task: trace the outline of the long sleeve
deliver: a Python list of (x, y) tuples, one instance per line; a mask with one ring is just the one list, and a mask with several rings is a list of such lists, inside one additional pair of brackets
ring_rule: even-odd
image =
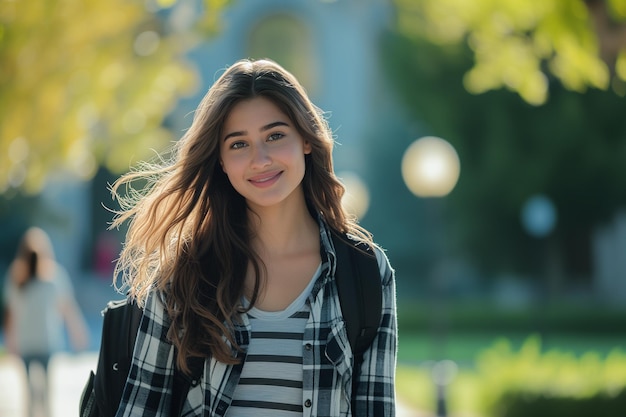
[(171, 399), (171, 393), (174, 369), (173, 364), (174, 348), (166, 339), (169, 323), (162, 302), (157, 294), (151, 294), (146, 303), (135, 346), (130, 370), (116, 417), (161, 416), (168, 416)]

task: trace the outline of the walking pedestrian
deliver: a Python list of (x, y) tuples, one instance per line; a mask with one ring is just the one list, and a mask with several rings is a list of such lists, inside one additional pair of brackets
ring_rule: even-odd
[[(33, 415), (38, 407), (45, 415), (49, 415), (48, 386), (48, 367), (51, 356), (65, 347), (65, 329), (67, 329), (72, 347), (78, 351), (88, 347), (88, 332), (84, 319), (75, 299), (71, 282), (67, 271), (56, 261), (49, 236), (42, 228), (31, 227), (24, 234), (20, 242), (16, 255), (9, 268), (4, 287), (5, 323), (5, 338), (8, 351), (20, 357), (25, 365), (30, 397), (29, 406), (29, 415)], [(39, 366), (43, 371), (42, 381), (35, 378), (35, 366)]]

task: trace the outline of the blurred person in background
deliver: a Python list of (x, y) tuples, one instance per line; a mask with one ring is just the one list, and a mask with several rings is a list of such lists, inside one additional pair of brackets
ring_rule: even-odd
[[(25, 365), (30, 397), (28, 402), (29, 416), (33, 416), (38, 407), (45, 415), (49, 415), (48, 392), (48, 366), (52, 355), (65, 347), (65, 327), (66, 325), (71, 346), (78, 351), (88, 348), (88, 330), (83, 316), (75, 300), (70, 278), (66, 270), (56, 262), (50, 238), (42, 228), (32, 227), (27, 230), (20, 241), (16, 255), (9, 267), (4, 286), (5, 326), (5, 340), (9, 353), (19, 356)], [(43, 368), (43, 380), (37, 380), (33, 371), (35, 362)]]
[[(171, 408), (174, 387), (174, 366), (189, 374), (188, 358), (206, 358), (200, 380), (188, 391), (180, 414), (230, 417), (365, 416), (389, 417), (395, 415), (396, 309), (394, 273), (384, 252), (340, 205), (345, 189), (334, 174), (332, 158), (333, 136), (321, 111), (313, 105), (295, 77), (273, 61), (240, 61), (228, 68), (210, 89), (195, 112), (193, 124), (176, 146), (172, 160), (159, 165), (143, 165), (115, 182), (112, 192), (122, 206), (112, 226), (131, 221), (115, 275), (144, 309), (130, 370), (117, 416), (176, 416), (180, 411)], [(335, 276), (337, 259), (330, 234), (346, 235), (369, 246), (375, 252), (382, 291), (382, 314), (375, 338), (363, 356), (360, 367), (356, 370), (342, 315)], [(149, 180), (143, 193), (131, 186)], [(126, 197), (118, 194), (119, 188), (132, 191)]]

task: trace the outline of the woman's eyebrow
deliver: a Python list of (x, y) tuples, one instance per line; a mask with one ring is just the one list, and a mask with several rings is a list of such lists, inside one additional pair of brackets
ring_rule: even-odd
[(264, 131), (269, 130), (275, 127), (280, 126), (284, 126), (289, 127), (289, 124), (285, 122), (281, 121), (276, 121), (263, 126), (260, 130), (260, 131)]
[[(284, 126), (289, 127), (289, 124), (285, 122), (281, 121), (277, 121), (273, 122), (263, 126), (260, 130), (261, 132), (266, 131), (278, 126)], [(238, 131), (232, 132), (228, 134), (224, 137), (224, 141), (228, 140), (229, 138), (234, 137), (245, 136), (248, 132), (244, 130), (245, 131)]]
[(236, 131), (226, 135), (223, 140), (226, 141), (230, 138), (233, 137), (243, 136), (248, 132), (244, 131)]

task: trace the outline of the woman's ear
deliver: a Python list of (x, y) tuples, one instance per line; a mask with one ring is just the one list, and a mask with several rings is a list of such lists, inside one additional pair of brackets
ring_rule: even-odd
[(311, 146), (310, 142), (305, 140), (304, 143), (303, 147), (304, 149), (304, 154), (311, 154), (312, 150), (312, 146)]

